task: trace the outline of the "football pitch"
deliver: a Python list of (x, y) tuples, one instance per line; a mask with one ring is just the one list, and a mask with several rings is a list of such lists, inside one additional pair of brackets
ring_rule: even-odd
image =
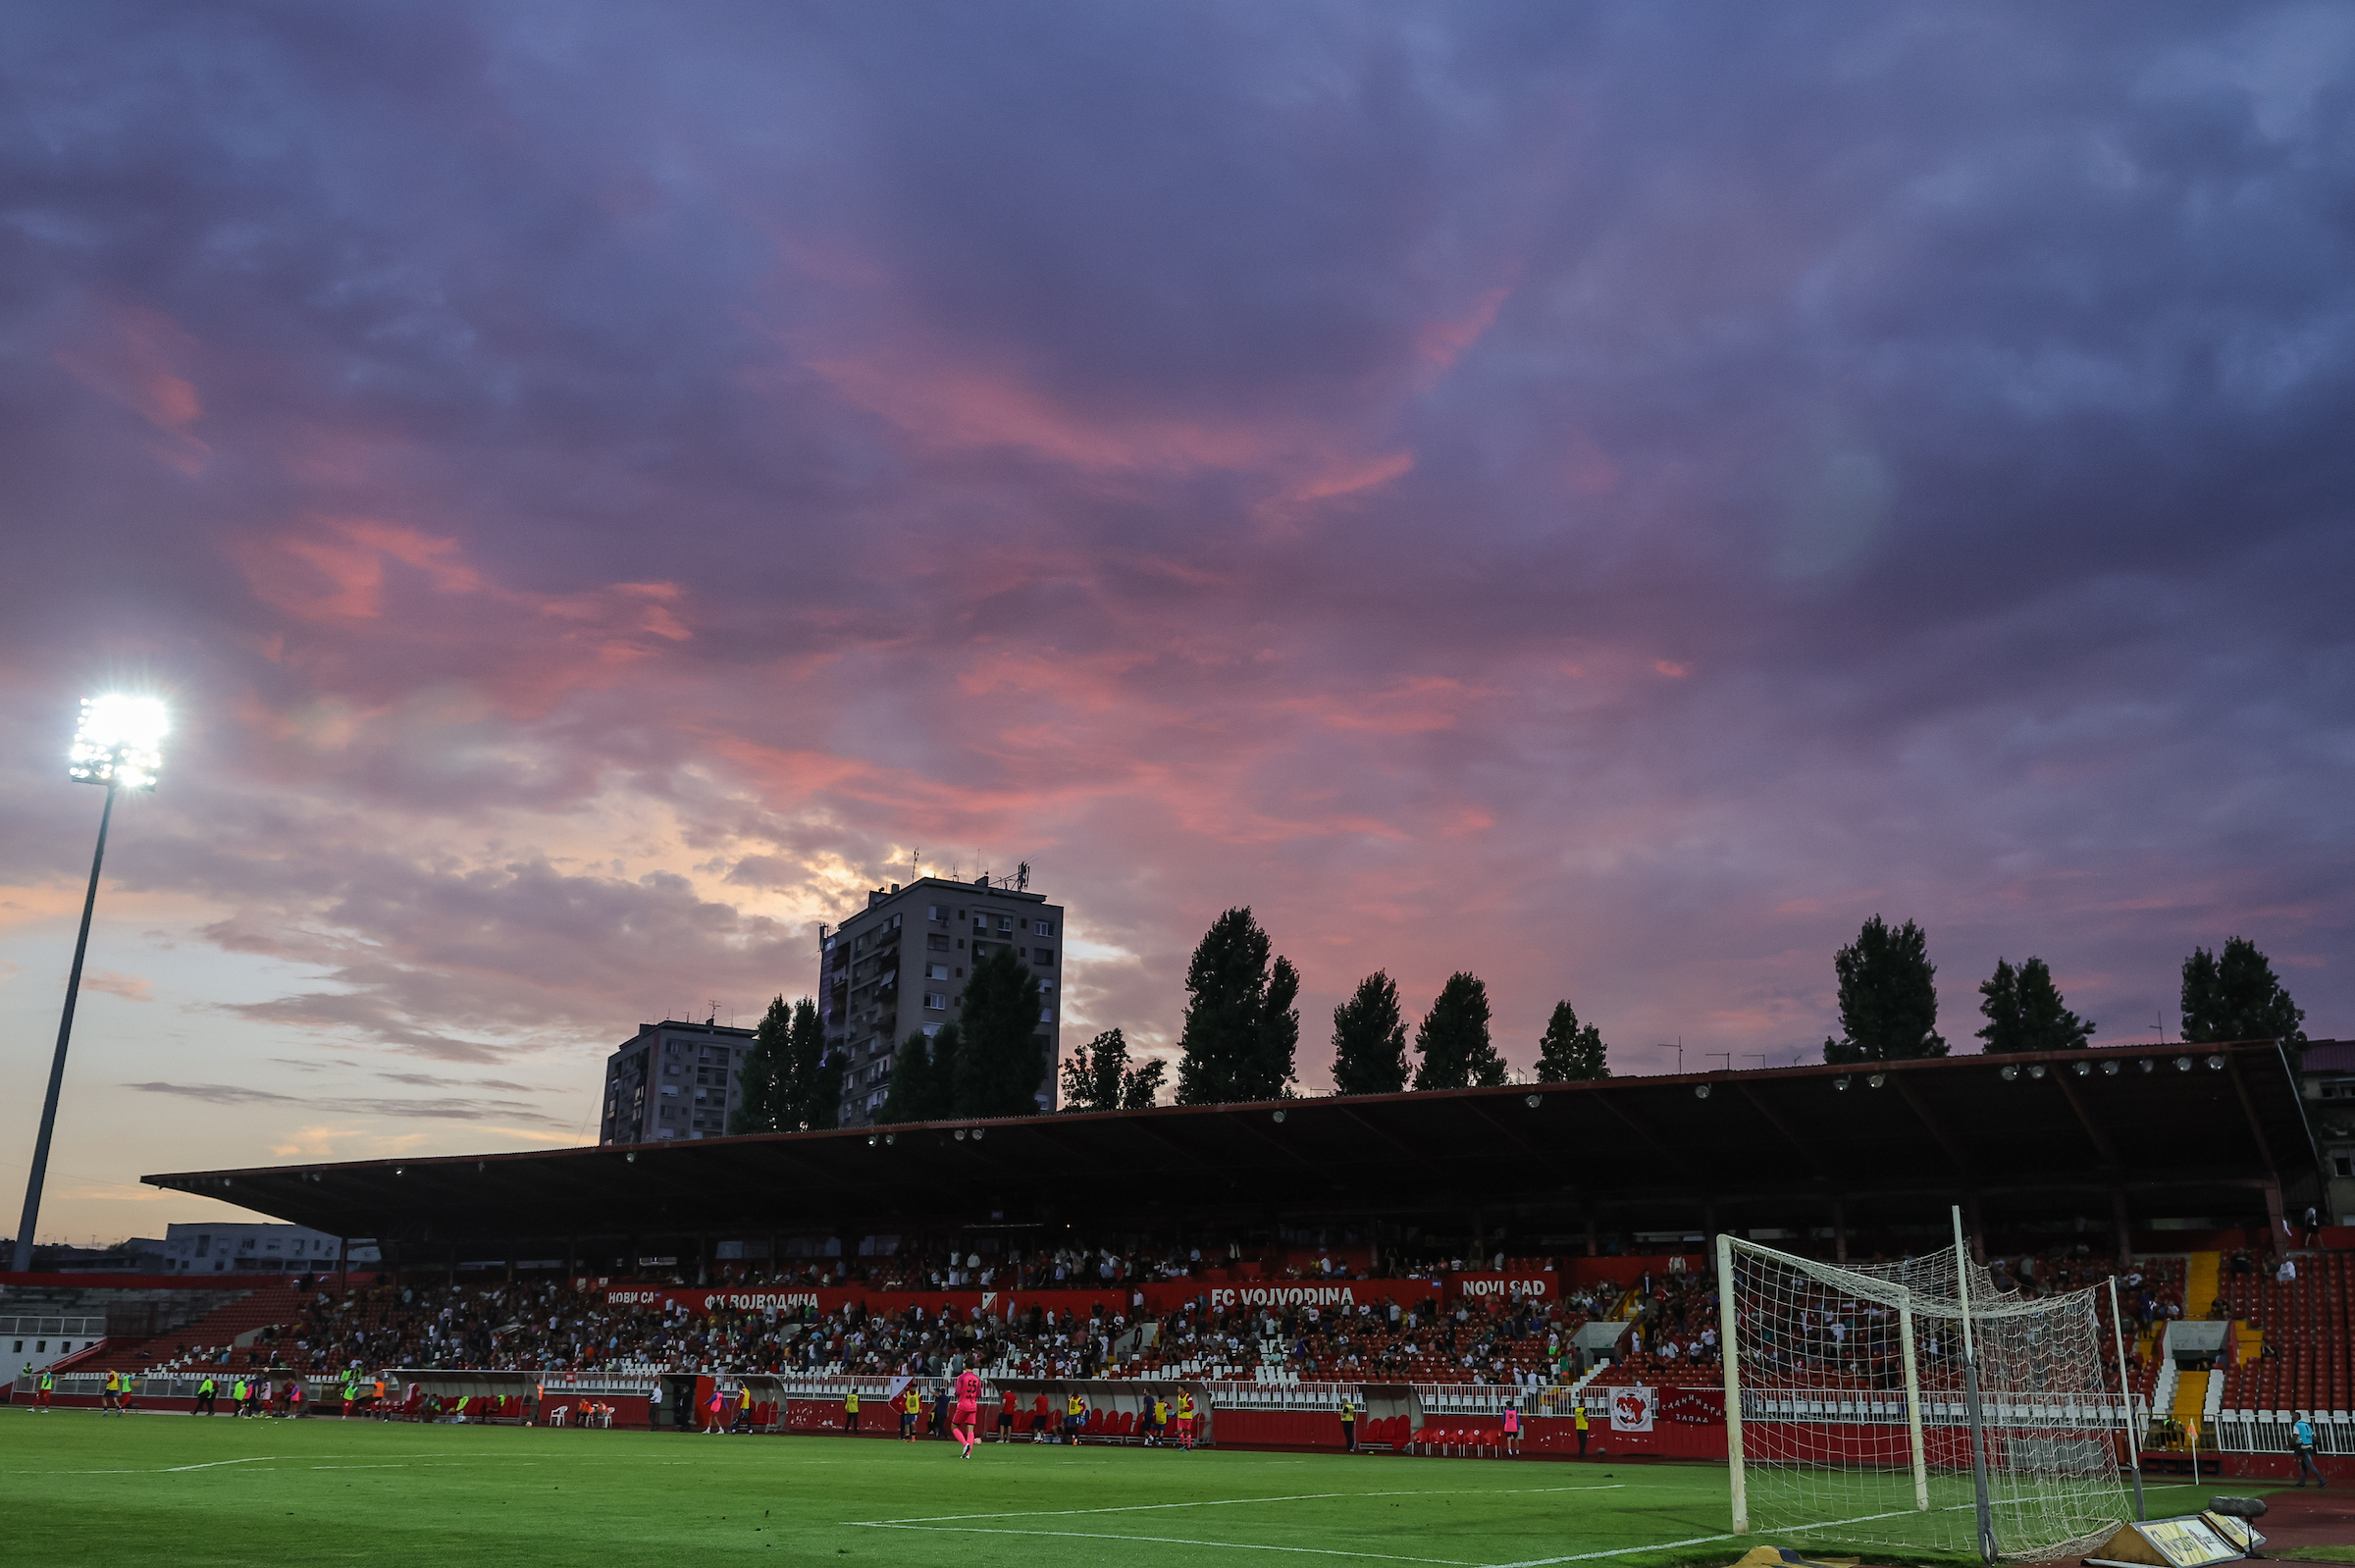
[[(986, 1444), (968, 1462), (951, 1442), (663, 1434), (144, 1415), (113, 1419), (78, 1410), (37, 1415), (0, 1408), (0, 1550), (15, 1562), (197, 1565), (298, 1561), (347, 1563), (681, 1565), (722, 1558), (766, 1563), (948, 1562), (974, 1567), (1059, 1568), (1106, 1561), (1423, 1564), (1515, 1568), (1585, 1562), (1635, 1567), (1730, 1562), (1758, 1540), (1729, 1538), (1722, 1466), (1476, 1460)], [(2155, 1493), (2154, 1515), (2176, 1500)]]

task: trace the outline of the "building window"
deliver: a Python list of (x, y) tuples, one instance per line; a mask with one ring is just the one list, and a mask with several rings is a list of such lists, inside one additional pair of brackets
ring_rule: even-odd
[(945, 922), (948, 916), (945, 907), (933, 905), (927, 907), (927, 916), (928, 920), (939, 922)]
[(950, 939), (944, 934), (934, 933), (927, 937), (927, 951), (950, 952)]
[(2333, 1171), (2338, 1177), (2355, 1177), (2355, 1158), (2347, 1155), (2332, 1156)]
[(1001, 932), (1012, 932), (1014, 928), (1014, 921), (1011, 915), (999, 915), (997, 929)]
[(1054, 963), (1054, 955), (1053, 950), (1045, 948), (1033, 949), (1034, 958), (1037, 964), (1042, 967), (1052, 967)]
[(1052, 1007), (1042, 1008), (1039, 1020), (1043, 1023), (1052, 1022), (1054, 1018)]
[(926, 1010), (945, 1011), (947, 1007), (947, 996), (942, 993), (925, 993), (924, 1004)]
[(929, 1023), (921, 1026), (920, 1032), (926, 1037), (930, 1038), (938, 1034), (943, 1025), (939, 1023)]
[(1053, 922), (1043, 919), (1039, 919), (1032, 922), (1032, 928), (1035, 934), (1042, 936), (1052, 936), (1054, 932)]

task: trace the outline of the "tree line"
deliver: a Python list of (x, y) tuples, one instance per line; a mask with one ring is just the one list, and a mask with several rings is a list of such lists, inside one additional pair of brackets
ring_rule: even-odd
[[(1279, 1099), (1294, 1093), (1300, 1037), (1299, 974), (1245, 907), (1228, 910), (1215, 920), (1191, 956), (1185, 981), (1187, 999), (1179, 1035), (1175, 1099), (1181, 1105)], [(1493, 1085), (1507, 1081), (1507, 1067), (1491, 1036), (1492, 1011), (1486, 984), (1469, 971), (1451, 974), (1414, 1030), (1411, 1049), (1398, 987), (1387, 971), (1376, 970), (1333, 1014), (1331, 1077), (1337, 1092), (1352, 1095)], [(1151, 1105), (1164, 1083), (1166, 1064), (1156, 1059), (1131, 1067), (1125, 1037), (1115, 1028), (1097, 1036), (1064, 1066), (1062, 1101), (1068, 1110), (1131, 1109)], [(1567, 1000), (1557, 1004), (1540, 1044), (1537, 1073), (1541, 1082), (1608, 1077), (1607, 1048), (1596, 1024), (1583, 1023)]]
[[(1284, 1098), (1296, 1092), (1300, 975), (1245, 907), (1225, 911), (1204, 934), (1188, 965), (1175, 1086), (1177, 1104), (1210, 1104)], [(1046, 1064), (1037, 980), (1021, 960), (1003, 950), (974, 966), (958, 1021), (911, 1034), (898, 1049), (880, 1123), (1030, 1115)], [(1485, 981), (1463, 970), (1447, 977), (1410, 1036), (1396, 981), (1378, 968), (1333, 1011), (1331, 1079), (1337, 1094), (1365, 1095), (1504, 1084), (1509, 1071), (1492, 1037), (1492, 1009)], [(1893, 928), (1876, 913), (1834, 957), (1841, 1034), (1823, 1041), (1826, 1063), (1857, 1064), (1947, 1055), (1926, 934), (1912, 919)], [(847, 1065), (844, 1053), (827, 1056), (815, 1004), (807, 997), (789, 1006), (780, 994), (767, 1008), (740, 1072), (741, 1094), (731, 1132), (834, 1127)], [(2302, 1046), (2304, 1018), (2255, 943), (2236, 935), (2216, 952), (2196, 946), (2180, 971), (2181, 1039), (2192, 1044), (2268, 1038)], [(2005, 956), (1979, 988), (1982, 1049), (1991, 1055), (2086, 1047), (2098, 1026), (2067, 1007), (2045, 960), (2032, 955), (2015, 966)], [(1168, 1088), (1169, 1063), (1132, 1059), (1123, 1031), (1113, 1027), (1074, 1049), (1060, 1068), (1060, 1103), (1068, 1112), (1147, 1108)], [(1608, 1046), (1567, 999), (1557, 1002), (1538, 1044), (1538, 1082), (1608, 1078)]]
[[(1851, 1064), (1946, 1056), (1950, 1045), (1936, 1030), (1938, 1003), (1925, 932), (1911, 919), (1893, 929), (1877, 913), (1834, 958), (1842, 1034), (1823, 1041), (1826, 1063)], [(2179, 995), (2180, 1038), (2189, 1044), (2276, 1038), (2294, 1048), (2305, 1044), (2304, 1018), (2256, 944), (2237, 935), (2225, 942), (2220, 954), (2198, 946), (2182, 964)], [(2089, 1045), (2097, 1024), (2068, 1009), (2045, 960), (2031, 955), (2016, 967), (2001, 956), (1991, 976), (1978, 986), (1983, 1026), (1974, 1031), (1986, 1054), (2078, 1049)]]

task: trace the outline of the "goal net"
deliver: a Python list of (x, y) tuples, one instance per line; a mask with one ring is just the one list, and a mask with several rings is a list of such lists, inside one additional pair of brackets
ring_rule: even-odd
[(1842, 1268), (1796, 1257), (1730, 1236), (1717, 1239), (1735, 1530), (1806, 1542), (1868, 1543), (2014, 1560), (2079, 1555), (2128, 1518), (2120, 1455), (2129, 1428), (2126, 1403), (2105, 1373), (2104, 1335), (2092, 1289), (2030, 1300), (1995, 1288), (1986, 1270), (1944, 1251), (1895, 1265)]

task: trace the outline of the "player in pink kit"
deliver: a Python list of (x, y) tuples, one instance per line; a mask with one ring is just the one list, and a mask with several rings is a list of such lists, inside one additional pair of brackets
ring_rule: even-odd
[(977, 1438), (978, 1427), (978, 1407), (982, 1389), (981, 1381), (976, 1372), (968, 1368), (958, 1375), (954, 1386), (955, 1402), (954, 1413), (951, 1423), (951, 1433), (962, 1445), (962, 1456), (970, 1459)]

